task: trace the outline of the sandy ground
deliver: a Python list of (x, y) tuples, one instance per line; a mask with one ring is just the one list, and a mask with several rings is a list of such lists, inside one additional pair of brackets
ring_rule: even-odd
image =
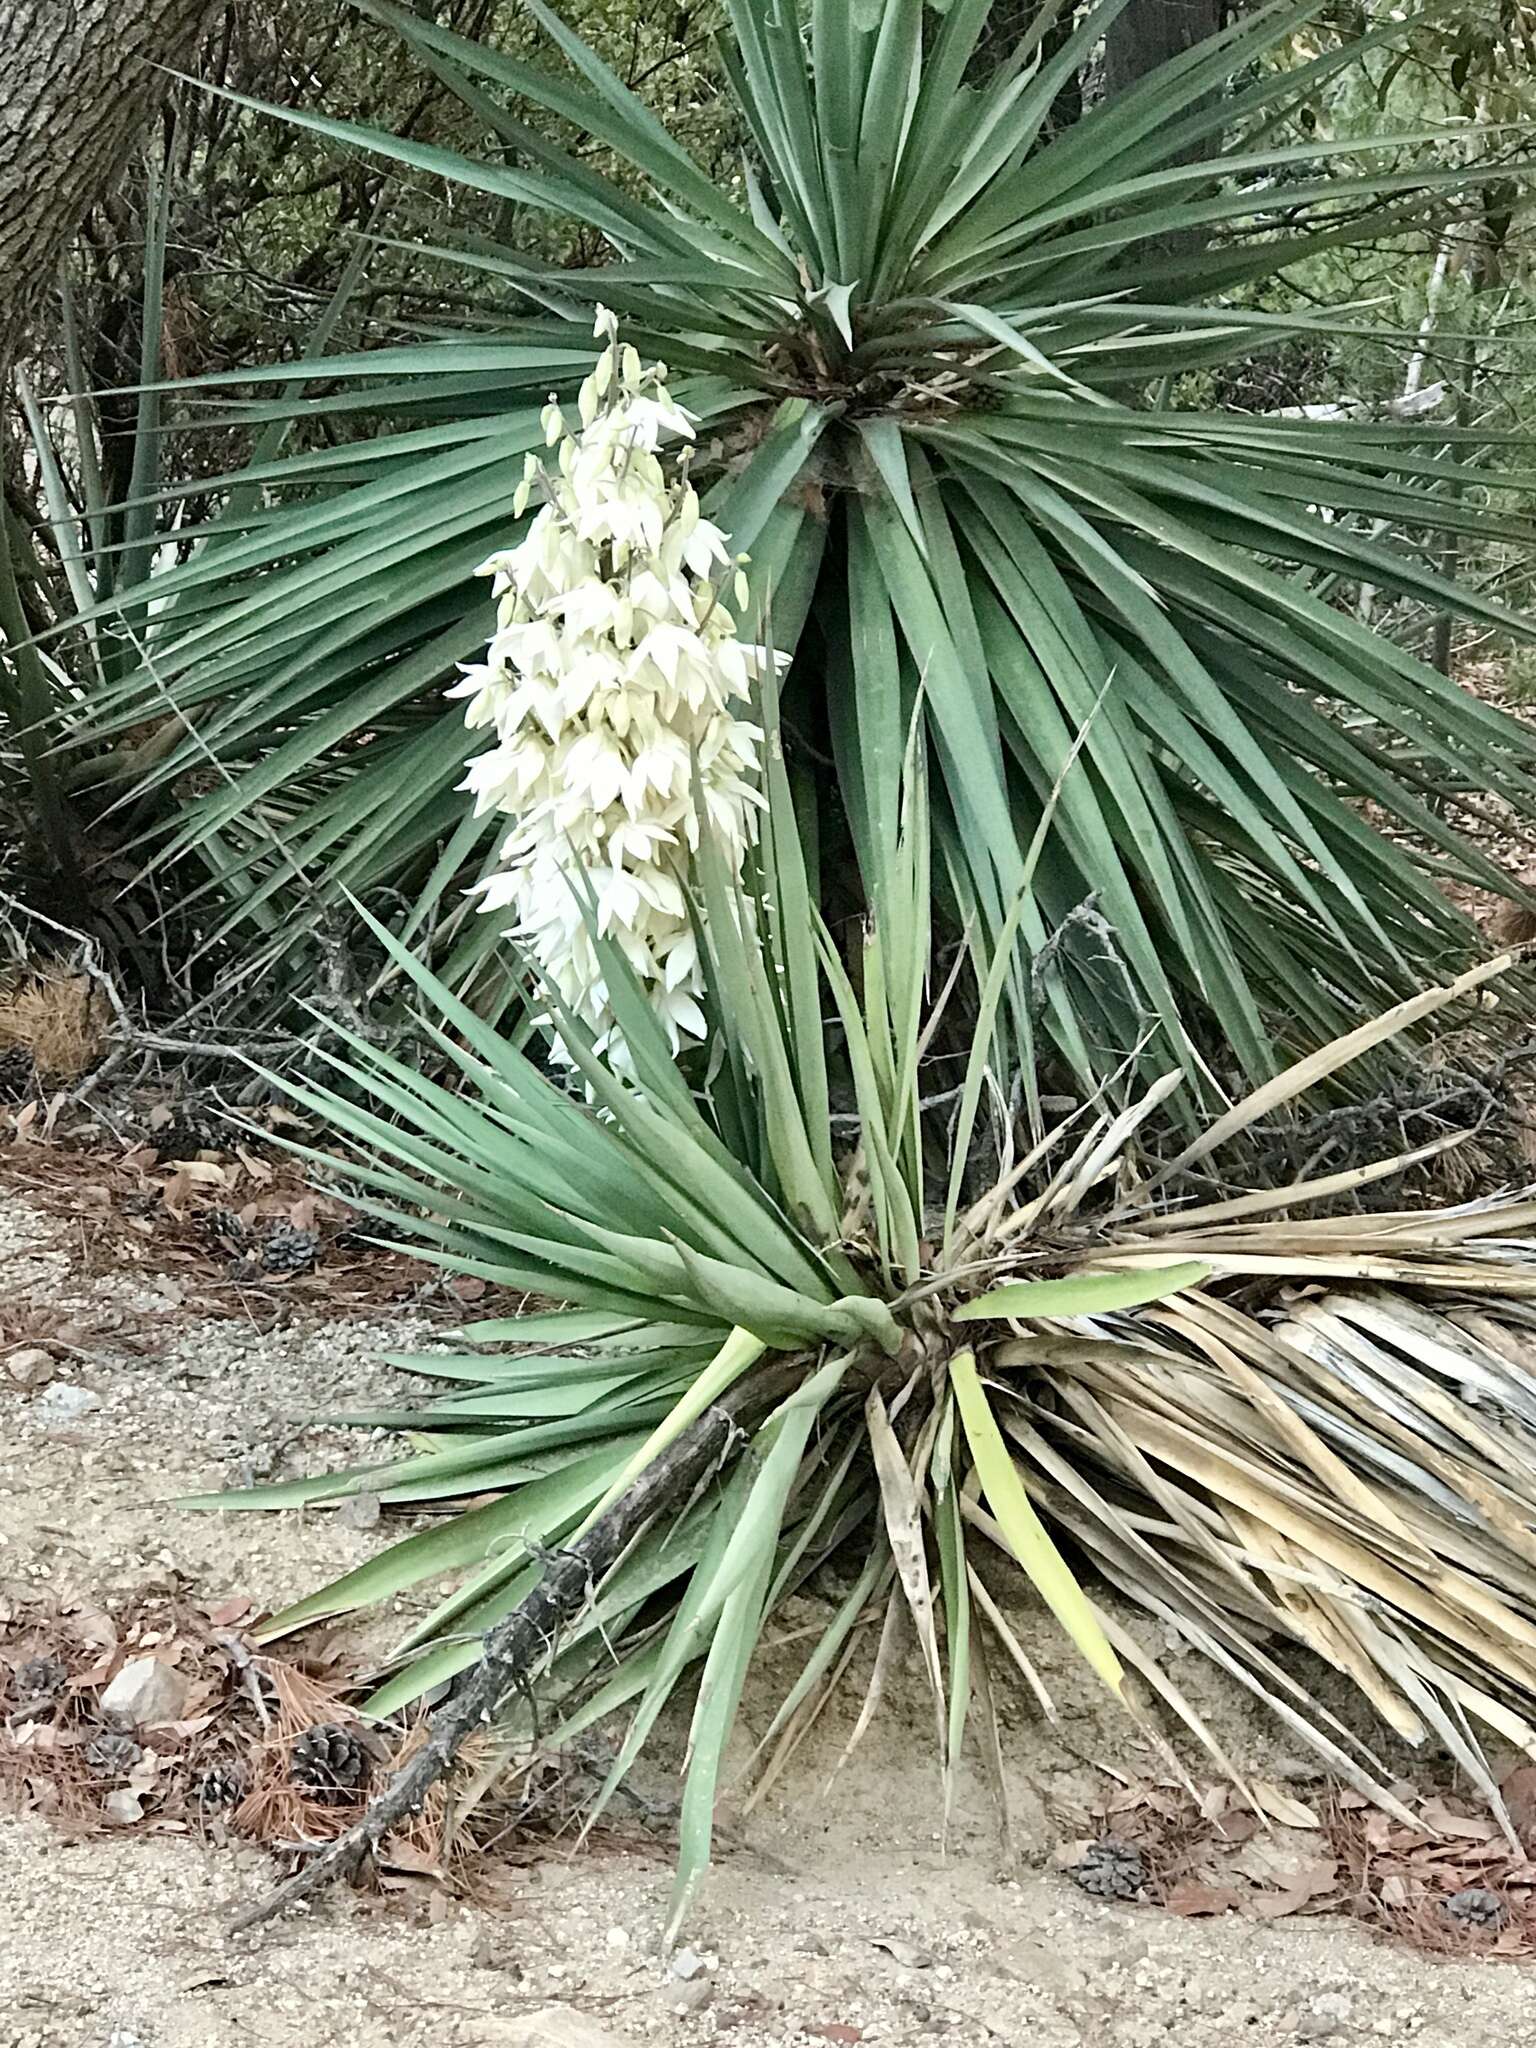
[[(848, 1723), (818, 1732), (761, 1808), (724, 1818), (728, 1840), (689, 1936), (696, 1975), (680, 1979), (657, 1949), (669, 1874), (664, 1834), (572, 1858), (556, 1847), (500, 1873), (498, 1910), (339, 1898), (246, 1938), (225, 1935), (227, 1913), (270, 1881), (271, 1863), (259, 1851), (128, 1834), (67, 1844), (38, 1821), (0, 1821), (0, 2048), (186, 2048), (240, 2042), (371, 2048), (418, 2043), (573, 2048), (728, 2040), (742, 2048), (825, 2043), (1015, 2043), (1037, 2048), (1258, 2048), (1309, 2040), (1517, 2048), (1536, 2043), (1534, 1987), (1520, 1966), (1436, 1962), (1337, 1921), (1191, 1921), (1089, 1901), (1049, 1867), (1054, 1808), (1092, 1788), (1101, 1764), (1136, 1775), (1149, 1761), (1074, 1675), (1045, 1624), (1021, 1619), (1065, 1711), (1050, 1730), (1016, 1697), (1004, 1702), (1016, 1855), (1004, 1860), (991, 1803), (979, 1783), (966, 1786), (947, 1846), (921, 1687), (896, 1700), (848, 1767), (832, 1775)], [(0, 1387), (0, 1598), (124, 1594), (174, 1566), (208, 1595), (284, 1600), (371, 1553), (385, 1537), (320, 1516), (227, 1517), (178, 1513), (155, 1498), (294, 1467), (290, 1433), (317, 1406), (377, 1398), (392, 1382), (374, 1354), (414, 1339), (408, 1320), (290, 1321), (274, 1330), (194, 1317), (136, 1273), (79, 1278), (66, 1229), (15, 1202), (0, 1200), (0, 1305), (45, 1300), (94, 1329), (68, 1372), (99, 1404), (65, 1425), (25, 1394)], [(1241, 1758), (1284, 1778), (1294, 1760), (1218, 1680), (1189, 1666), (1180, 1675)], [(777, 1704), (766, 1684), (744, 1709), (746, 1743)], [(139, 1350), (113, 1344), (116, 1313), (139, 1330)], [(648, 1780), (664, 1813), (671, 1783), (658, 1765)], [(340, 1446), (323, 1434), (303, 1448), (308, 1461)]]

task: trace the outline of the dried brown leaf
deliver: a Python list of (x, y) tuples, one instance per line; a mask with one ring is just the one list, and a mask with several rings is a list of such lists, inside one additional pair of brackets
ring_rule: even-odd
[(1461, 1814), (1448, 1807), (1443, 1800), (1435, 1798), (1426, 1801), (1421, 1809), (1426, 1826), (1433, 1829), (1439, 1834), (1472, 1841), (1490, 1841), (1502, 1835), (1499, 1826), (1490, 1816)]
[(1255, 1805), (1262, 1814), (1283, 1826), (1312, 1830), (1321, 1828), (1321, 1819), (1315, 1810), (1295, 1798), (1274, 1781), (1253, 1780), (1251, 1790)]
[(1215, 1886), (1190, 1878), (1178, 1880), (1165, 1896), (1163, 1903), (1166, 1910), (1181, 1917), (1214, 1916), (1238, 1910), (1243, 1902), (1242, 1894), (1232, 1888)]

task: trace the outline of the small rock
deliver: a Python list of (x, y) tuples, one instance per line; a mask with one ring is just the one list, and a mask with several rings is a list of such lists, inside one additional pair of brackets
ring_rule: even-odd
[(900, 1965), (915, 1969), (925, 1969), (933, 1966), (933, 1956), (911, 1942), (899, 1937), (873, 1937), (872, 1945), (884, 1950)]
[(688, 1982), (708, 1974), (716, 1965), (717, 1958), (707, 1957), (690, 1947), (685, 1947), (675, 1953), (671, 1960), (670, 1975), (679, 1981)]
[(1342, 1994), (1332, 1993), (1315, 1997), (1306, 2012), (1300, 2015), (1295, 2024), (1295, 2036), (1302, 2041), (1327, 2041), (1348, 2033), (1352, 2007), (1350, 1999)]
[(104, 1801), (104, 1809), (110, 1819), (117, 1824), (127, 1826), (136, 1824), (143, 1818), (144, 1808), (138, 1793), (126, 1787), (113, 1790)]
[(714, 1988), (706, 1975), (674, 1986), (669, 1993), (668, 2002), (674, 2012), (681, 2014), (699, 2013), (708, 2008), (715, 1996)]
[(382, 1504), (378, 1493), (362, 1492), (344, 1499), (336, 1516), (345, 1526), (357, 1530), (368, 1530), (374, 1528), (382, 1519)]
[(101, 1397), (88, 1389), (65, 1381), (57, 1381), (43, 1389), (35, 1404), (35, 1412), (50, 1424), (65, 1424), (78, 1420), (101, 1406)]
[(50, 1353), (38, 1347), (27, 1347), (9, 1354), (4, 1363), (6, 1376), (16, 1385), (27, 1390), (43, 1388), (53, 1379), (57, 1366)]
[(624, 1928), (616, 1925), (608, 1929), (606, 1935), (606, 1945), (611, 1951), (620, 1952), (627, 1950), (631, 1943), (630, 1933)]
[(827, 1945), (818, 1935), (808, 1932), (797, 1938), (794, 1944), (795, 1950), (799, 1953), (819, 1957), (826, 1957), (831, 1953)]
[(120, 1727), (131, 1728), (163, 1725), (179, 1719), (185, 1707), (188, 1689), (186, 1680), (173, 1667), (152, 1657), (130, 1659), (119, 1671), (101, 1696), (101, 1710), (107, 1719)]

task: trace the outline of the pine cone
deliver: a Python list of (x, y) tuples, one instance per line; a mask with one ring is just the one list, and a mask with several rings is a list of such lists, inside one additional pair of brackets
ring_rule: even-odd
[(269, 1274), (287, 1274), (307, 1271), (317, 1262), (320, 1252), (320, 1241), (316, 1233), (285, 1222), (279, 1222), (271, 1228), (262, 1242), (260, 1256), (262, 1268)]
[(1089, 1895), (1106, 1899), (1133, 1900), (1144, 1885), (1146, 1875), (1142, 1854), (1134, 1846), (1107, 1836), (1090, 1846), (1082, 1861), (1069, 1871), (1072, 1882)]
[(243, 1251), (249, 1242), (249, 1233), (245, 1224), (238, 1214), (224, 1207), (217, 1207), (207, 1211), (202, 1220), (209, 1235), (224, 1245), (236, 1251)]
[(1502, 1927), (1508, 1918), (1508, 1907), (1501, 1895), (1482, 1887), (1468, 1887), (1442, 1901), (1444, 1911), (1461, 1926), (1471, 1929), (1493, 1931)]
[(211, 1120), (185, 1105), (164, 1125), (150, 1132), (150, 1142), (154, 1145), (160, 1161), (195, 1159), (200, 1151), (220, 1149), (220, 1139)]
[(368, 1776), (368, 1755), (350, 1730), (336, 1724), (317, 1724), (304, 1731), (294, 1743), (290, 1755), (290, 1779), (323, 1803), (345, 1803), (356, 1793)]
[(85, 1760), (95, 1772), (104, 1777), (124, 1777), (144, 1754), (142, 1745), (129, 1735), (115, 1732), (102, 1732), (85, 1749)]
[(18, 1703), (23, 1706), (49, 1702), (62, 1692), (68, 1681), (68, 1669), (57, 1657), (44, 1653), (28, 1659), (17, 1668), (15, 1674), (15, 1690)]
[(211, 1764), (196, 1782), (193, 1793), (195, 1803), (205, 1811), (228, 1810), (239, 1804), (245, 1795), (246, 1784), (244, 1768), (236, 1758), (225, 1758)]
[(30, 1094), (36, 1075), (34, 1056), (28, 1046), (17, 1044), (0, 1049), (0, 1100), (20, 1100)]
[(333, 1241), (340, 1250), (369, 1252), (378, 1249), (381, 1241), (388, 1244), (408, 1245), (413, 1242), (411, 1234), (406, 1228), (385, 1217), (371, 1217), (361, 1214), (338, 1233)]

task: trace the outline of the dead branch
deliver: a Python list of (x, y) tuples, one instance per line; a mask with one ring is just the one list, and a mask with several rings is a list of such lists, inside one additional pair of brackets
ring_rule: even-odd
[(433, 1787), (447, 1774), (469, 1736), (492, 1721), (507, 1696), (528, 1686), (555, 1648), (561, 1630), (577, 1613), (643, 1527), (670, 1502), (684, 1500), (728, 1461), (743, 1444), (746, 1425), (800, 1383), (803, 1360), (778, 1359), (733, 1387), (651, 1462), (628, 1489), (569, 1547), (551, 1552), (539, 1582), (521, 1604), (484, 1636), (481, 1661), (460, 1679), (429, 1720), (427, 1741), (393, 1777), (356, 1823), (265, 1897), (237, 1914), (230, 1927), (239, 1933), (269, 1920), (293, 1904), (356, 1874), (400, 1823), (419, 1814)]

